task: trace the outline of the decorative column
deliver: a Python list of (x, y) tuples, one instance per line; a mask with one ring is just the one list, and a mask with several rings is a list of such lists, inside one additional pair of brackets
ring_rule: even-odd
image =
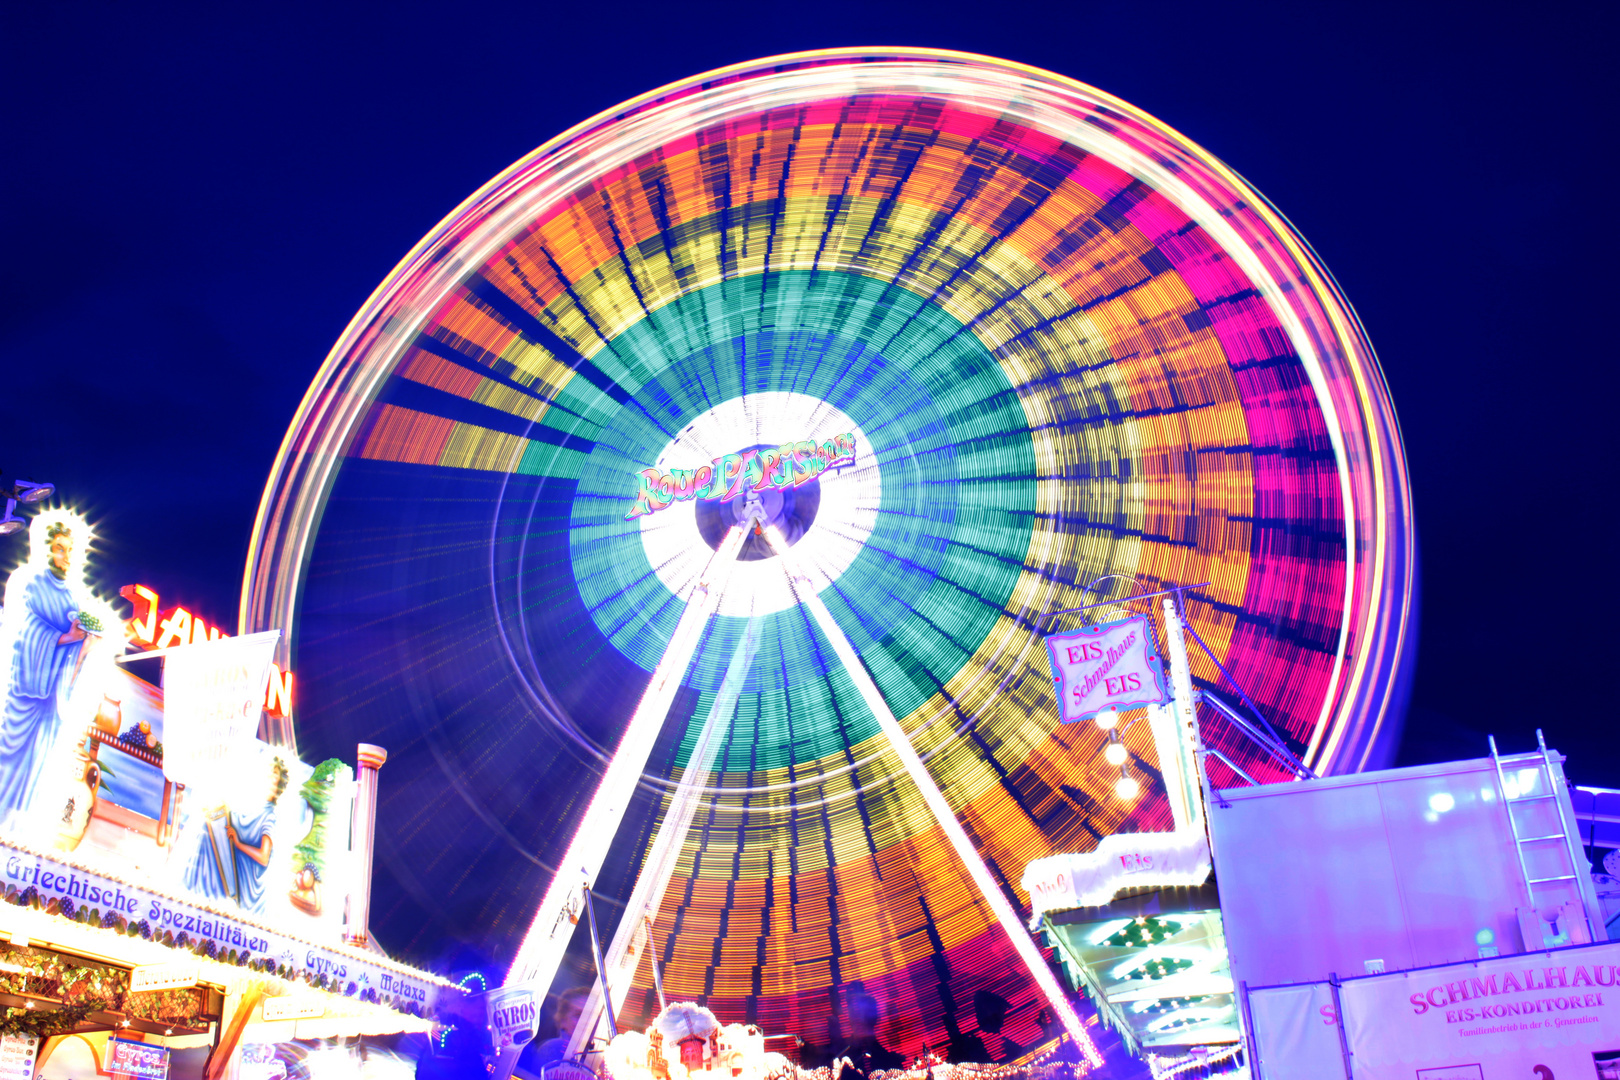
[[(1176, 596), (1161, 600), (1173, 695), (1171, 704), (1176, 732), (1176, 759), (1186, 784), (1186, 796), (1191, 812), (1189, 826), (1202, 834), (1209, 832), (1205, 814), (1206, 798), (1210, 789), (1205, 769), (1202, 743), (1183, 622)], [(1170, 774), (1164, 773), (1168, 784)]]
[(379, 770), (387, 759), (387, 751), (379, 746), (361, 743), (357, 747), (358, 773), (352, 823), (351, 844), (357, 875), (352, 884), (347, 928), (343, 938), (348, 944), (364, 948), (368, 945), (369, 909), (373, 868), (375, 820)]

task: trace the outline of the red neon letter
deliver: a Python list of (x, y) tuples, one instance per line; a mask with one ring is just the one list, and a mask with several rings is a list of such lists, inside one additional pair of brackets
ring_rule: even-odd
[(119, 593), (134, 604), (134, 614), (128, 625), (132, 638), (141, 643), (150, 645), (155, 640), (158, 614), (158, 594), (144, 585), (137, 584), (121, 588)]
[(200, 616), (193, 616), (191, 633), (189, 641), (192, 644), (204, 643), (210, 640), (217, 640), (219, 635), (217, 628), (210, 629)]
[(287, 717), (291, 715), (293, 702), (293, 673), (289, 670), (283, 673), (277, 664), (271, 663), (265, 701), (265, 708), (272, 716)]
[(162, 632), (155, 643), (156, 648), (164, 648), (172, 643), (187, 644), (192, 640), (192, 618), (189, 612), (182, 607), (177, 607), (159, 624)]

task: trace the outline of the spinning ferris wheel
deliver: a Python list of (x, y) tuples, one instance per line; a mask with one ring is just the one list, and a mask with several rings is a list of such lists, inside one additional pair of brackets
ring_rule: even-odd
[[(1240, 688), (1299, 758), (1319, 772), (1355, 771), (1390, 732), (1412, 593), (1413, 552), (1404, 461), (1388, 395), (1362, 328), (1319, 261), (1278, 212), (1229, 168), (1153, 118), (1089, 86), (1003, 61), (951, 53), (884, 50), (796, 54), (709, 73), (641, 97), (557, 137), (486, 185), (420, 243), (359, 312), (319, 372), (284, 443), (262, 505), (248, 564), (242, 629), (287, 626), (303, 682), (302, 739), (390, 746), (377, 874), (394, 900), (374, 915), (391, 947), (452, 935), (513, 958), (615, 751), (658, 698), (621, 827), (601, 839), (599, 891), (624, 898), (700, 755), (703, 779), (656, 910), (670, 992), (777, 1030), (820, 1034), (841, 988), (860, 985), (916, 1018), (907, 1039), (937, 1042), (978, 988), (1027, 1002), (1033, 990), (983, 891), (884, 726), (896, 724), (1000, 891), (1014, 889), (1024, 863), (1120, 831), (1169, 827), (1151, 741), (1126, 741), (1142, 794), (1121, 800), (1094, 727), (1060, 725), (1042, 640), (1054, 611), (1184, 585), (1185, 618), (1213, 656), (1194, 656), (1193, 677), (1214, 698)], [(1205, 701), (1204, 739), (1257, 779), (1288, 775)], [(625, 1007), (638, 1018), (656, 1008), (643, 965)]]

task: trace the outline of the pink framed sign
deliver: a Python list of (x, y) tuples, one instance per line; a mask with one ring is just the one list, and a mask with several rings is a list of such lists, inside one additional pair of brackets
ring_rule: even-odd
[(1102, 711), (1162, 703), (1168, 700), (1156, 639), (1146, 615), (1046, 637), (1063, 723), (1083, 721)]

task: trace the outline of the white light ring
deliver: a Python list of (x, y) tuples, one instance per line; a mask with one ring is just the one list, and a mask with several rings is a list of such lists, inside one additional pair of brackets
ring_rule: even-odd
[[(856, 440), (855, 466), (822, 475), (817, 516), (793, 549), (799, 566), (811, 580), (818, 594), (837, 580), (854, 561), (875, 527), (882, 496), (881, 468), (863, 429), (841, 410), (820, 398), (789, 391), (764, 391), (730, 399), (699, 415), (662, 449), (653, 465), (661, 470), (707, 465), (719, 457), (754, 445), (777, 445), (809, 439), (823, 442), (837, 434), (854, 433)], [(643, 549), (650, 566), (667, 589), (682, 602), (690, 603), (700, 575), (713, 553), (700, 534), (696, 522), (697, 501), (680, 502), (639, 519)], [(739, 562), (718, 605), (717, 615), (743, 618), (762, 616), (790, 609), (798, 603), (776, 558)]]

